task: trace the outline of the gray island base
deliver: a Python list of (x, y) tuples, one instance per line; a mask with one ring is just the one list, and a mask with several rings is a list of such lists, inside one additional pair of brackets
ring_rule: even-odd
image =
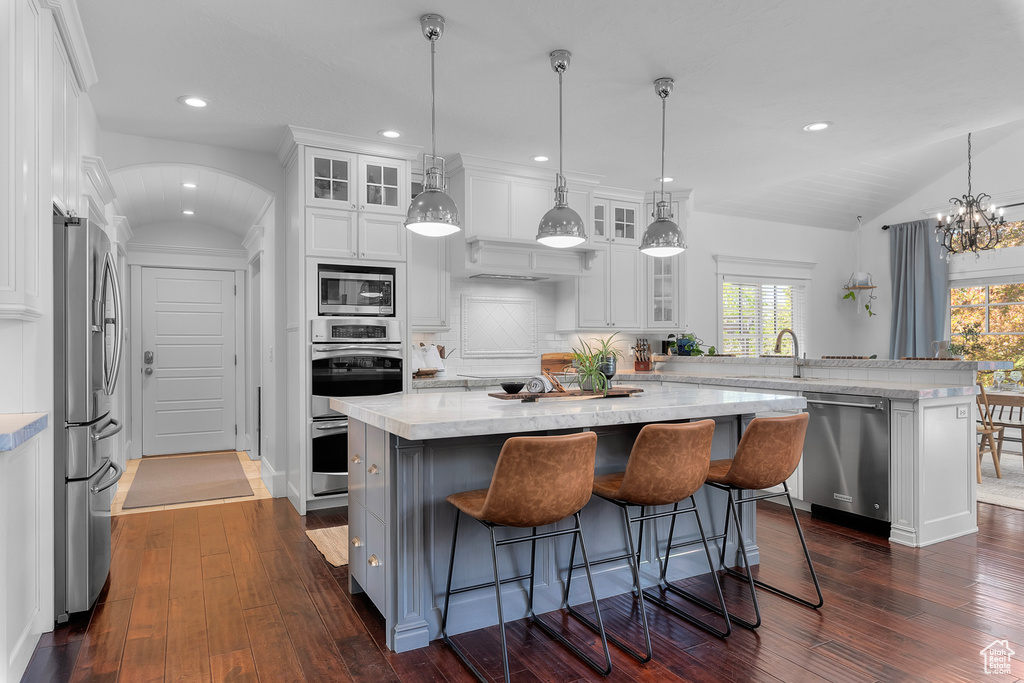
[[(708, 389), (652, 386), (636, 397), (528, 403), (504, 401), (478, 394), (420, 394), (331, 400), (331, 407), (349, 416), (350, 489), (349, 493), (350, 587), (353, 592), (365, 592), (386, 620), (387, 646), (397, 652), (423, 647), (438, 637), (455, 511), (444, 498), (454, 492), (487, 487), (502, 443), (510, 436), (560, 434), (591, 430), (598, 434), (597, 474), (623, 469), (637, 433), (646, 423), (713, 418), (716, 422), (712, 459), (732, 457), (744, 424), (758, 414), (799, 412), (807, 405), (802, 397)], [(583, 509), (583, 529), (591, 560), (623, 553), (626, 532), (616, 507), (595, 498)], [(568, 538), (537, 542), (537, 613), (560, 608), (570, 549)], [(466, 523), (460, 529), (454, 587), (490, 582), (493, 576), (487, 531), (476, 523)], [(494, 589), (490, 587), (453, 596), (448, 630), (454, 634), (497, 624)], [(647, 528), (640, 550), (642, 581), (646, 587), (657, 583), (659, 564), (656, 548), (665, 546), (669, 521)], [(626, 593), (631, 589), (630, 571), (624, 561), (595, 566), (595, 586), (600, 598)], [(709, 572), (700, 544), (673, 551), (668, 579), (675, 580)], [(720, 534), (724, 527), (725, 493), (704, 488), (695, 495), (707, 532)], [(500, 548), (499, 565), (503, 578), (526, 573), (531, 555), (528, 543)], [(508, 622), (526, 616), (526, 582), (503, 586), (504, 611)], [(754, 506), (743, 506), (742, 519), (751, 562), (758, 563)], [(697, 538), (696, 523), (687, 515), (677, 522), (676, 541)], [(569, 600), (574, 604), (589, 600), (585, 580), (576, 580)], [(522, 533), (521, 529), (499, 529), (500, 538)], [(734, 558), (735, 547), (728, 547), (727, 561)]]

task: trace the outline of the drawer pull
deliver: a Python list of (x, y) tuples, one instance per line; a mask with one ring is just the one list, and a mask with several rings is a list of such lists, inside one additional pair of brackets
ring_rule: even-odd
[(352, 538), (351, 543), (353, 547), (362, 547), (363, 544), (360, 538), (356, 536)]
[(371, 475), (375, 475), (379, 473), (381, 471), (380, 470), (376, 464), (370, 465), (366, 472)]
[(368, 560), (368, 564), (373, 567), (378, 567), (381, 563), (375, 554), (372, 554)]
[(362, 462), (361, 458), (358, 454), (354, 454), (351, 458), (351, 463), (355, 464), (359, 464)]

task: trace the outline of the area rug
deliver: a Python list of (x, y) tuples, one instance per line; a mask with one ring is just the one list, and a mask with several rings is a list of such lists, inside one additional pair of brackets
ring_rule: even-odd
[(339, 526), (306, 531), (306, 534), (329, 563), (336, 567), (348, 565), (348, 525)]
[(129, 487), (122, 509), (158, 506), (230, 498), (253, 496), (253, 492), (235, 451), (194, 456), (147, 459), (142, 460)]
[(982, 468), (982, 483), (977, 485), (977, 501), (1001, 506), (1024, 510), (1024, 458), (1018, 453), (1003, 451), (1000, 459), (1002, 478), (997, 478), (991, 457), (987, 454), (983, 457)]

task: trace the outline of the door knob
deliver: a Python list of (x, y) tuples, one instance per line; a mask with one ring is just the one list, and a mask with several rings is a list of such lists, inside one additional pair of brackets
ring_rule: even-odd
[(153, 368), (151, 367), (146, 367), (144, 370), (144, 374), (148, 375), (152, 375), (153, 373)]

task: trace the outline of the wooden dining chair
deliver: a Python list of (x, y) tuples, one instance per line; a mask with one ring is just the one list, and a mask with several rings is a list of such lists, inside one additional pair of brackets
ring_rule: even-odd
[(993, 426), (1004, 428), (1004, 433), (1000, 437), (997, 449), (1001, 457), (1003, 442), (1009, 429), (1017, 429), (1022, 446), (1022, 454), (1024, 454), (1024, 405), (1016, 405), (1006, 404), (996, 400), (993, 404), (990, 400), (990, 410)]
[(977, 446), (977, 482), (982, 484), (982, 472), (981, 465), (984, 453), (991, 453), (997, 477), (1002, 478), (1000, 462), (1001, 448), (1003, 441), (1004, 427), (995, 425), (992, 418), (992, 412), (984, 386), (979, 382), (979, 393), (976, 397), (981, 423), (976, 427), (980, 440)]

